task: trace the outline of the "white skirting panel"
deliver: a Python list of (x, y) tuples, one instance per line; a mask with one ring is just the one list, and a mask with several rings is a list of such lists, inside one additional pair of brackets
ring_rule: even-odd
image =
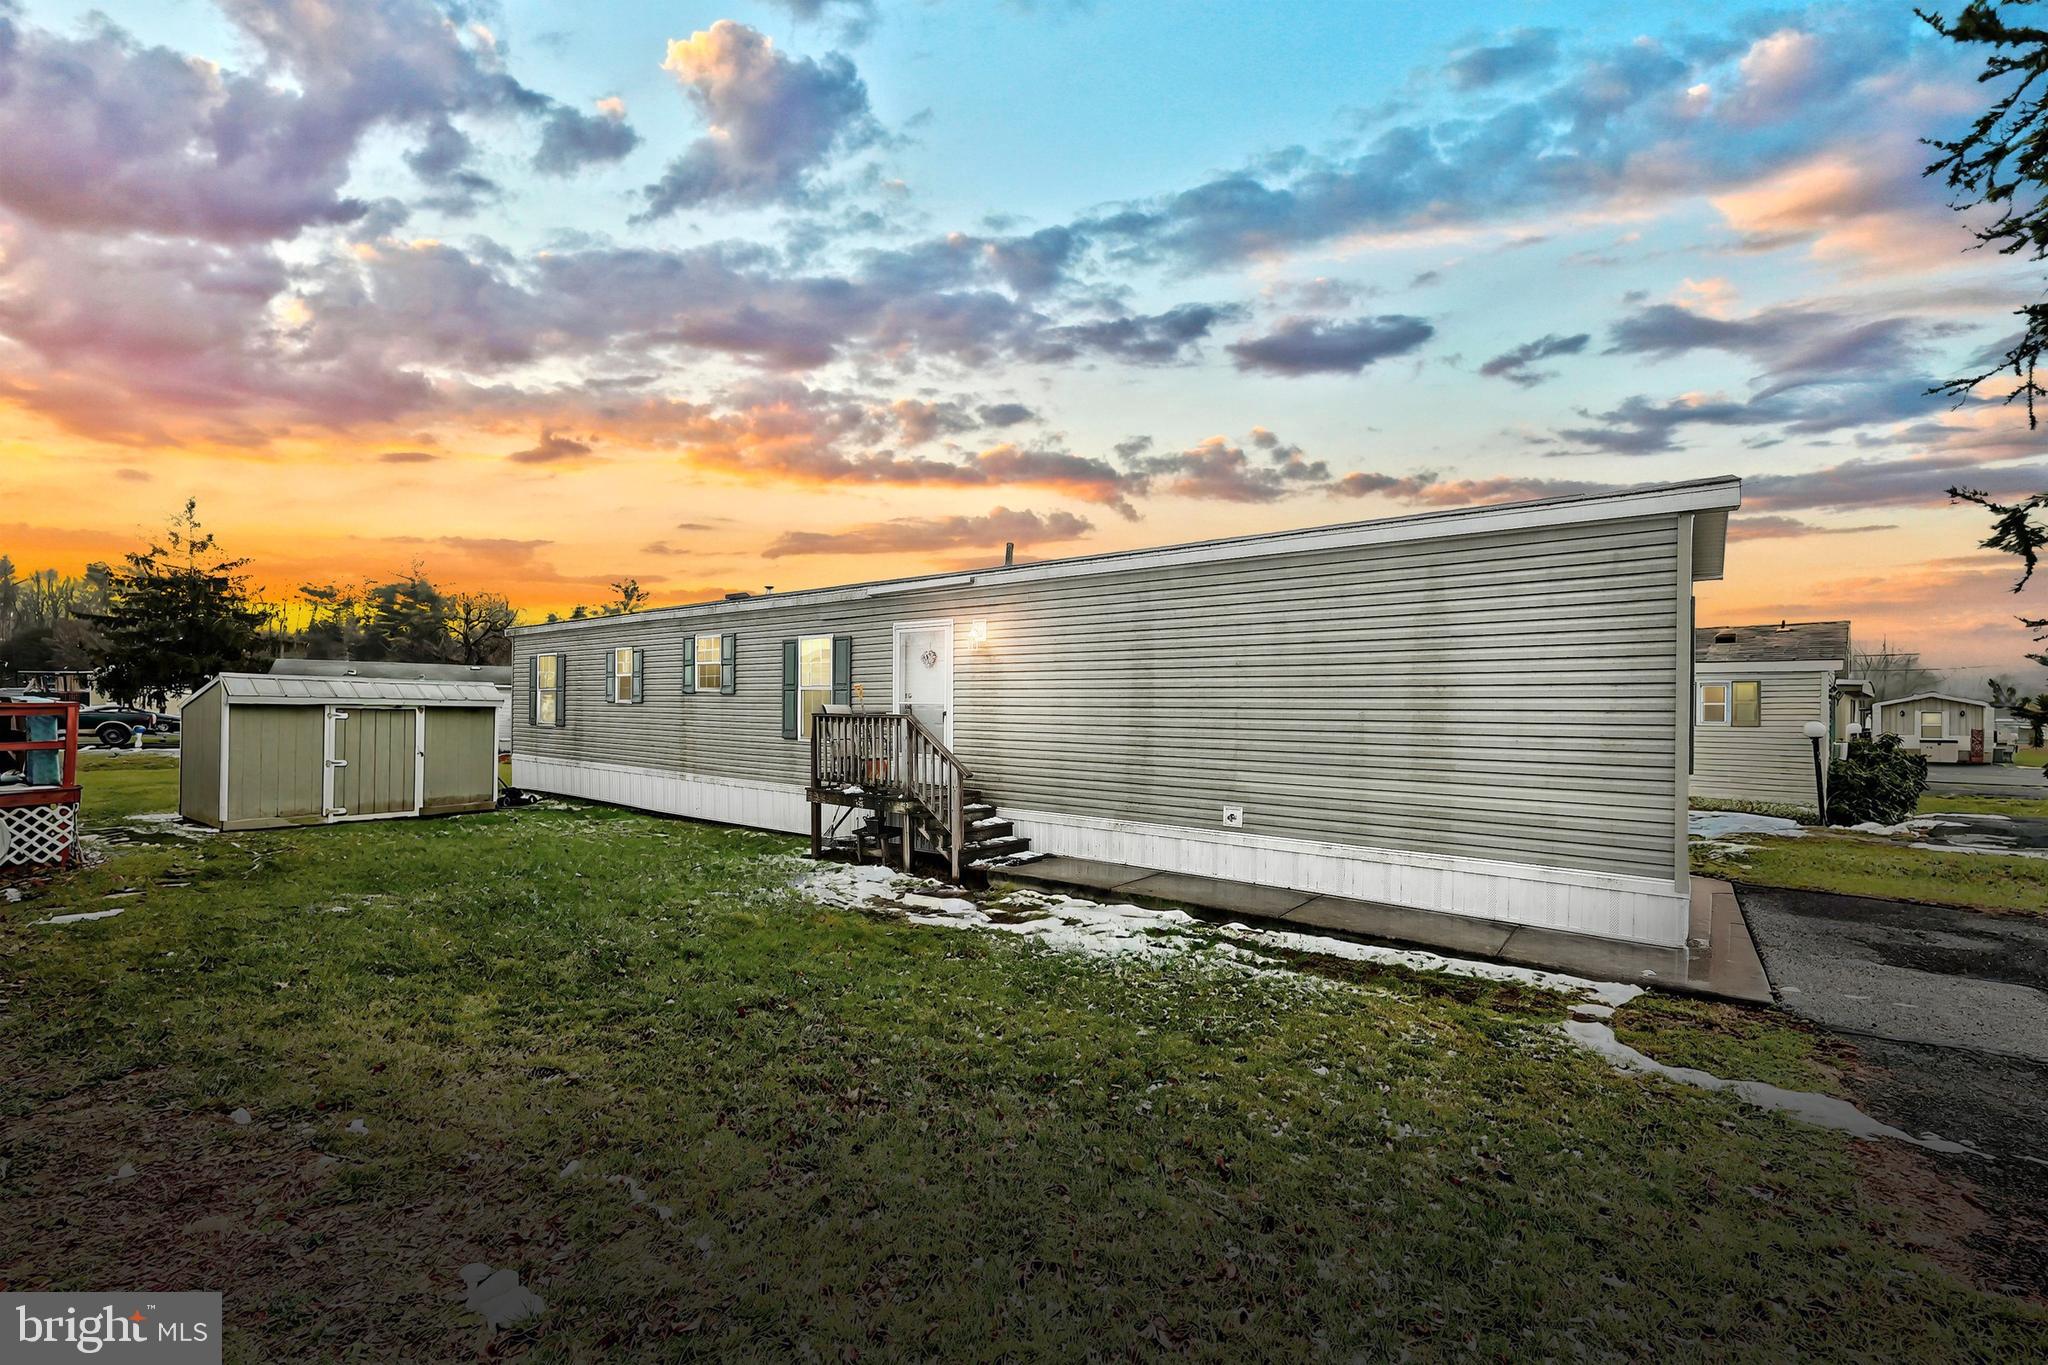
[[(1081, 857), (1669, 947), (1684, 946), (1689, 923), (1689, 891), (1668, 881), (1329, 843), (999, 808), (1038, 852)], [(802, 786), (698, 775), (643, 767), (513, 754), (513, 786), (739, 826), (798, 833), (808, 832), (808, 806)]]
[(1037, 851), (1106, 861), (1667, 947), (1684, 946), (1689, 926), (1689, 891), (1664, 880), (1411, 852), (1013, 809), (998, 808)]
[(808, 804), (802, 786), (691, 774), (634, 766), (513, 754), (512, 784), (527, 790), (574, 797), (720, 823), (787, 832), (808, 833)]

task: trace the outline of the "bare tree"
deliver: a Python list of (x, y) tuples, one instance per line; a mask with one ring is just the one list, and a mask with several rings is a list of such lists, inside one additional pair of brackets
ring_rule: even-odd
[(1922, 665), (1918, 651), (1894, 651), (1885, 640), (1875, 649), (1852, 649), (1844, 669), (1848, 676), (1863, 678), (1871, 683), (1877, 700), (1889, 700), (1935, 689), (1939, 685), (1941, 674)]
[(517, 613), (504, 595), (478, 592), (457, 593), (449, 599), (449, 621), (459, 662), (474, 665), (505, 664), (510, 660), (509, 631), (517, 620)]
[(651, 594), (639, 585), (636, 578), (629, 577), (609, 584), (615, 593), (615, 599), (600, 608), (603, 615), (623, 615), (644, 609), (651, 601)]

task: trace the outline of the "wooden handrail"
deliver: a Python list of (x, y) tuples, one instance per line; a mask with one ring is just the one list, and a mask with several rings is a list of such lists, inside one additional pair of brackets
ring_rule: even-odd
[[(811, 787), (906, 801), (945, 830), (953, 876), (958, 878), (961, 850), (965, 842), (964, 791), (972, 773), (930, 729), (908, 712), (819, 712), (812, 717)], [(907, 814), (903, 834), (905, 867), (909, 862), (912, 833)]]

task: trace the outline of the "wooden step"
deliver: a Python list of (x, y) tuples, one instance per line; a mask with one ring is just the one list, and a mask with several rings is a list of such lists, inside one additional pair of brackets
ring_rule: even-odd
[(962, 848), (962, 864), (1012, 856), (1028, 851), (1030, 847), (1030, 840), (1014, 834), (985, 840), (971, 841)]

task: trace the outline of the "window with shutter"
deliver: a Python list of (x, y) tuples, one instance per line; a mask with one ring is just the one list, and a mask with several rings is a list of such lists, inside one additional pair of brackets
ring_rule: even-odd
[(819, 635), (803, 637), (796, 642), (797, 679), (795, 700), (797, 725), (795, 738), (809, 738), (812, 728), (812, 716), (836, 700), (835, 677), (835, 637)]
[(530, 715), (532, 724), (537, 727), (558, 728), (562, 726), (562, 694), (563, 656), (551, 653), (536, 655), (532, 661), (531, 681), (532, 685)]
[(627, 647), (621, 647), (610, 652), (612, 661), (610, 699), (614, 704), (633, 704), (638, 698), (637, 650)]
[(721, 636), (721, 670), (718, 689), (722, 695), (736, 695), (736, 634), (728, 633)]
[(724, 655), (726, 637), (718, 634), (694, 636), (692, 653), (695, 676), (693, 691), (717, 694), (723, 691), (723, 679), (727, 666)]
[(697, 689), (696, 658), (695, 650), (696, 636), (685, 636), (683, 640), (683, 655), (682, 690), (685, 695), (694, 694)]

